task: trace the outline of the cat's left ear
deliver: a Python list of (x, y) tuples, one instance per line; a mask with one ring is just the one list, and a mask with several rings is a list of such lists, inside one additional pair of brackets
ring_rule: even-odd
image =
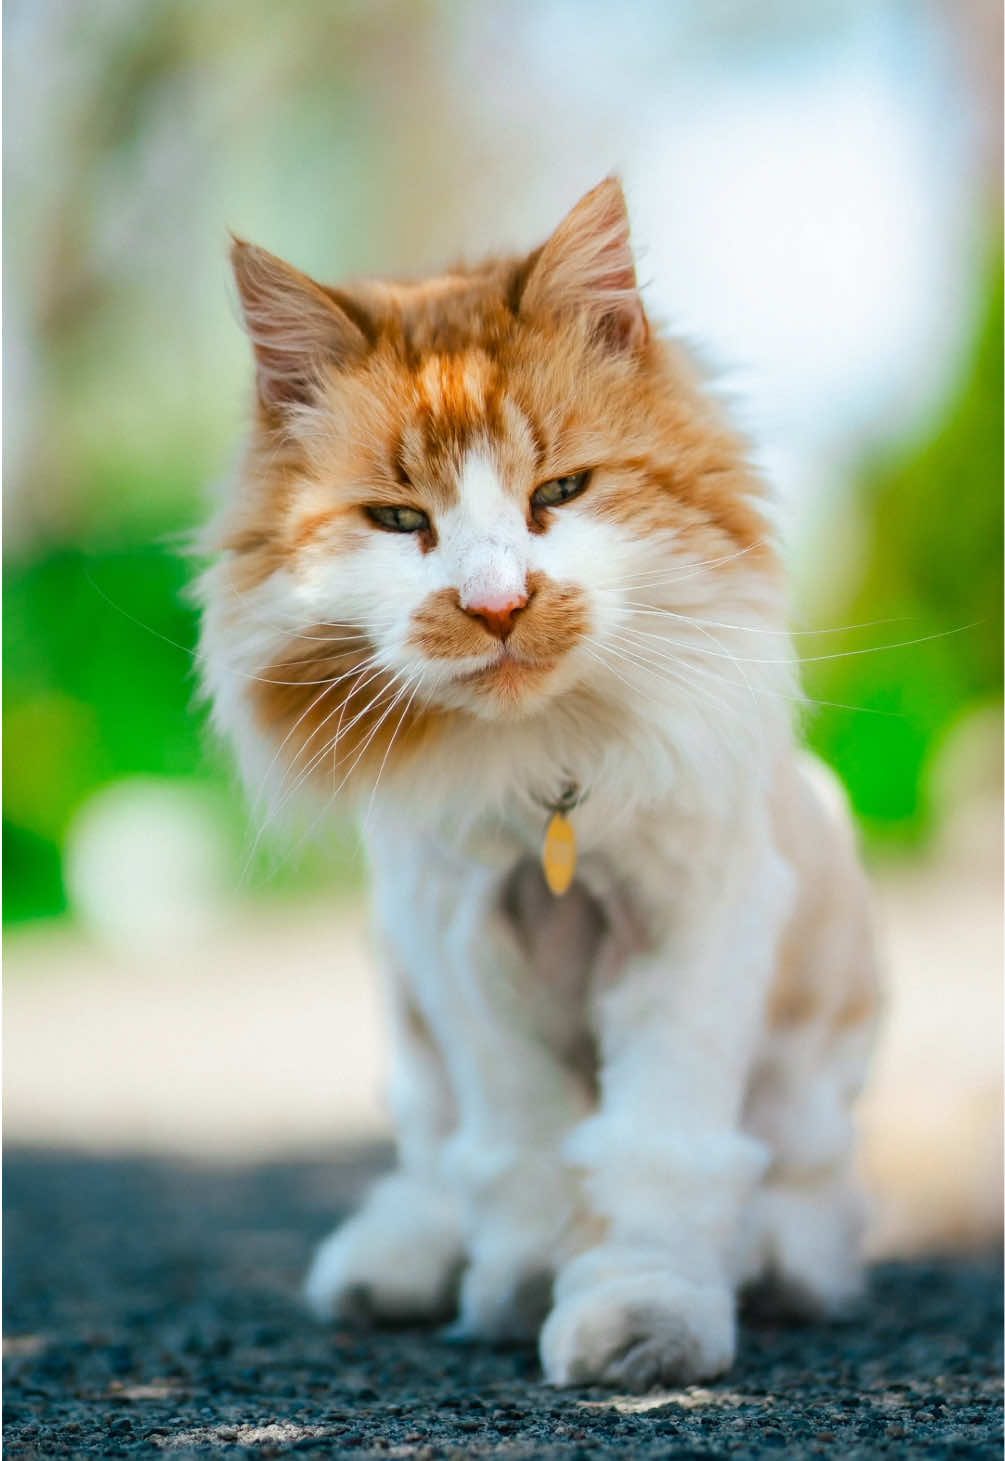
[(266, 408), (278, 408), (308, 402), (313, 398), (318, 368), (327, 363), (343, 368), (366, 354), (368, 343), (359, 324), (348, 315), (342, 296), (326, 288), (267, 251), (232, 236), (230, 256), (244, 317), (255, 355), (259, 397)]
[(615, 349), (634, 352), (647, 342), (649, 329), (638, 288), (625, 199), (619, 180), (609, 176), (580, 200), (541, 249), (531, 256), (519, 306), (521, 313), (585, 311), (594, 317), (599, 330)]

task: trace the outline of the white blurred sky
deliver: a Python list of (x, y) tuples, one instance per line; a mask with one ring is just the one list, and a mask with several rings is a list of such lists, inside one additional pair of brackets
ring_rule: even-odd
[[(628, 190), (648, 306), (693, 341), (716, 371), (787, 505), (795, 533), (812, 516), (820, 493), (841, 483), (843, 470), (872, 439), (904, 436), (947, 387), (972, 330), (978, 224), (978, 121), (944, 15), (930, 5), (864, 0), (833, 4), (586, 5), (562, 0), (537, 7), (520, 46), (536, 93), (548, 98), (542, 152), (561, 180), (564, 203), (608, 168), (622, 172)], [(506, 111), (512, 53), (480, 79), (472, 100), (478, 120)], [(536, 232), (548, 226), (534, 184)]]

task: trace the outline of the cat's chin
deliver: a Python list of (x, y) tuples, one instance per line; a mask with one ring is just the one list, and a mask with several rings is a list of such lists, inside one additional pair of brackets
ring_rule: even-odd
[(481, 719), (493, 721), (525, 718), (540, 709), (556, 692), (562, 679), (558, 660), (543, 661), (521, 658), (504, 651), (491, 662), (456, 677), (447, 688), (445, 697), (453, 708), (462, 709)]

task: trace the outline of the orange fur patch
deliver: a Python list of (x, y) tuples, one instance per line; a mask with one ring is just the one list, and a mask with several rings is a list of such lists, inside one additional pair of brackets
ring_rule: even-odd
[(841, 940), (837, 944), (839, 963), (832, 968), (820, 951), (826, 948), (823, 936), (829, 933), (827, 918), (841, 915), (843, 905), (829, 909), (811, 897), (786, 930), (767, 1004), (768, 1027), (777, 1030), (786, 1030), (820, 1020), (837, 1033), (873, 1024), (879, 1013), (879, 994), (873, 958), (863, 930), (859, 948), (848, 957), (848, 944)]

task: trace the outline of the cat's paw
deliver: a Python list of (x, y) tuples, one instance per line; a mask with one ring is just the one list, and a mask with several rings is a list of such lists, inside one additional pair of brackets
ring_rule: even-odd
[(556, 1386), (600, 1384), (637, 1394), (659, 1386), (678, 1386), (715, 1376), (730, 1367), (735, 1353), (735, 1323), (733, 1298), (728, 1289), (717, 1285), (698, 1285), (669, 1274), (650, 1273), (610, 1279), (596, 1286), (575, 1291), (560, 1298), (541, 1331), (540, 1350), (545, 1379)]
[(748, 1261), (745, 1301), (753, 1313), (790, 1320), (818, 1320), (849, 1315), (865, 1290), (861, 1253), (865, 1216), (862, 1196), (843, 1179), (815, 1183), (766, 1183), (755, 1196), (748, 1215), (747, 1235), (753, 1261)]
[(418, 1192), (394, 1177), (377, 1188), (364, 1208), (320, 1244), (305, 1282), (305, 1297), (316, 1315), (323, 1319), (339, 1318), (361, 1322), (405, 1323), (445, 1319), (454, 1313), (464, 1254), (459, 1229), (452, 1212), (427, 1194)]
[(553, 1285), (553, 1269), (547, 1260), (517, 1252), (501, 1251), (488, 1256), (476, 1254), (464, 1275), (460, 1293), (460, 1316), (450, 1332), (454, 1338), (482, 1340), (493, 1343), (523, 1343), (535, 1340), (551, 1305)]

